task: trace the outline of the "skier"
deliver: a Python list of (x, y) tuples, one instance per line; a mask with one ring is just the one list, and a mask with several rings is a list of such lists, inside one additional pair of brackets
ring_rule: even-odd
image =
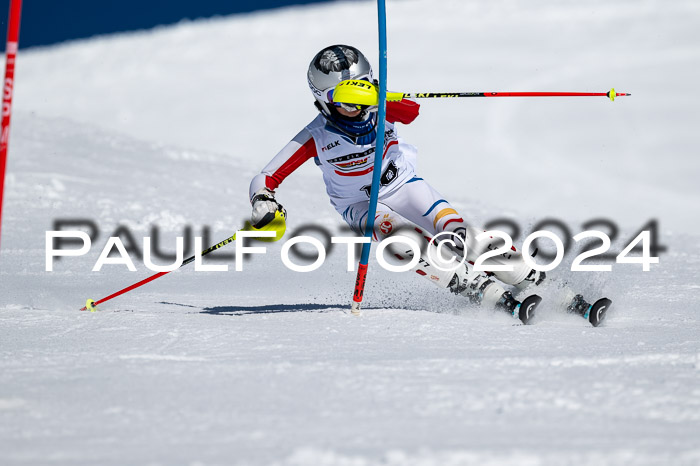
[[(533, 295), (520, 302), (500, 284), (513, 285), (517, 291), (540, 284), (545, 278), (544, 272), (534, 270), (524, 262), (521, 252), (513, 248), (507, 253), (489, 259), (485, 264), (510, 265), (512, 271), (488, 273), (474, 271), (471, 265), (477, 257), (496, 246), (493, 239), (477, 241), (476, 236), (484, 231), (469, 225), (453, 206), (428, 183), (415, 172), (416, 148), (398, 137), (396, 123), (411, 124), (419, 114), (419, 104), (405, 99), (398, 102), (387, 102), (384, 150), (373, 239), (382, 240), (396, 231), (410, 227), (427, 239), (444, 232), (452, 236), (454, 253), (458, 255), (467, 247), (467, 262), (455, 270), (446, 270), (434, 245), (429, 257), (425, 248), (414, 271), (439, 286), (469, 298), (471, 302), (505, 310), (527, 324), (541, 298)], [(333, 102), (333, 90), (339, 82), (352, 79), (375, 83), (369, 62), (358, 49), (345, 45), (334, 45), (322, 49), (312, 60), (308, 69), (308, 82), (319, 114), (294, 137), (251, 181), (249, 193), (253, 209), (251, 219), (254, 227), (261, 228), (275, 217), (275, 212), (286, 212), (276, 199), (276, 190), (282, 181), (306, 161), (312, 159), (321, 170), (331, 204), (357, 234), (362, 235), (366, 226), (377, 138), (377, 108)]]

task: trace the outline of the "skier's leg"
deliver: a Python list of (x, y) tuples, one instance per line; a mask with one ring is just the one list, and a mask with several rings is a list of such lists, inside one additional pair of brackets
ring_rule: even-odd
[[(421, 256), (419, 262), (412, 270), (441, 288), (447, 289), (456, 294), (461, 294), (469, 298), (472, 303), (483, 304), (487, 307), (496, 307), (506, 292), (500, 285), (484, 273), (471, 271), (466, 266), (452, 263), (455, 259), (453, 254), (445, 258), (432, 239), (431, 235), (407, 220), (383, 202), (378, 202), (373, 233), (373, 240), (380, 241), (394, 233), (409, 236), (417, 242), (421, 249)], [(349, 206), (341, 213), (345, 220), (357, 234), (363, 234), (366, 223), (369, 203), (363, 202)], [(394, 255), (400, 260), (412, 260), (414, 251), (407, 247)], [(509, 293), (505, 296), (514, 302)]]
[[(482, 254), (497, 247), (501, 241), (490, 238), (486, 238), (476, 241), (477, 236), (484, 231), (467, 224), (457, 211), (431, 185), (421, 178), (414, 178), (389, 196), (382, 199), (382, 203), (433, 235), (437, 235), (444, 232), (451, 234), (456, 245), (455, 252), (463, 255), (463, 247), (467, 248), (467, 260), (472, 263)], [(496, 278), (504, 283), (523, 289), (533, 283), (540, 284), (544, 278), (544, 274), (533, 270), (524, 262), (521, 251), (513, 248), (507, 253), (493, 257), (485, 261), (485, 265), (510, 265), (513, 270), (496, 272), (492, 273)]]
[[(421, 248), (421, 256), (418, 263), (412, 270), (438, 286), (469, 298), (471, 302), (491, 308), (502, 308), (527, 323), (531, 316), (531, 311), (537, 303), (528, 305), (523, 309), (518, 301), (498, 283), (485, 273), (472, 271), (467, 264), (454, 264), (444, 257), (430, 235), (407, 220), (384, 202), (378, 202), (373, 233), (373, 240), (380, 241), (396, 232), (414, 238)], [(357, 234), (363, 234), (366, 224), (368, 212), (368, 203), (362, 202), (347, 207), (341, 214), (346, 221)], [(394, 255), (401, 260), (409, 260), (413, 258), (414, 250), (407, 248), (402, 252)]]
[[(410, 237), (418, 243), (422, 252), (418, 264), (410, 270), (427, 279), (439, 287), (448, 288), (453, 281), (455, 272), (449, 269), (449, 262), (443, 258), (435, 245), (429, 243), (431, 237), (426, 235), (412, 223), (408, 221), (382, 202), (378, 202), (374, 225), (372, 241), (380, 241), (396, 233)], [(344, 219), (356, 234), (363, 235), (366, 225), (369, 206), (367, 202), (360, 202), (346, 208), (341, 213)], [(393, 255), (400, 261), (410, 261), (413, 257), (413, 250), (407, 246)], [(426, 252), (430, 247), (430, 255)], [(394, 250), (401, 247), (397, 245)]]

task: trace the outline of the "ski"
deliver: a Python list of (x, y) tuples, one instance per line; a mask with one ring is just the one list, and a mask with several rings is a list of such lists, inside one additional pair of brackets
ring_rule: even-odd
[(517, 310), (517, 316), (524, 324), (528, 324), (534, 315), (537, 307), (541, 302), (542, 298), (537, 295), (531, 295), (524, 299), (516, 308), (514, 312), (514, 317)]
[(523, 324), (528, 324), (534, 316), (537, 306), (541, 303), (542, 299), (540, 296), (534, 294), (527, 297), (521, 301), (516, 300), (510, 292), (505, 292), (495, 307), (510, 313), (514, 318), (518, 318)]
[(578, 314), (589, 321), (593, 327), (599, 326), (604, 319), (612, 303), (611, 299), (605, 298), (601, 298), (591, 304), (586, 301), (581, 294), (577, 294), (568, 306), (567, 311)]

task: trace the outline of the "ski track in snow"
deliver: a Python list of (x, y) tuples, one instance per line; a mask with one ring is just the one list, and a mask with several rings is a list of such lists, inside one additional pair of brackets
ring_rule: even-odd
[[(656, 86), (670, 70), (689, 79), (676, 83), (680, 95), (697, 74), (699, 9), (693, 2), (594, 2), (584, 5), (447, 2), (390, 2), (391, 80), (398, 87), (462, 88), (467, 75), (469, 87), (530, 89), (571, 85), (609, 86), (610, 79), (635, 95), (621, 102), (553, 102), (423, 103), (421, 120), (400, 132), (421, 149), (419, 170), (476, 223), (507, 214), (526, 227), (548, 215), (558, 215), (574, 229), (593, 217), (610, 216), (619, 221), (624, 241), (650, 218), (659, 217), (661, 242), (669, 248), (646, 274), (639, 265), (617, 264), (611, 273), (567, 273), (573, 254), (552, 274), (588, 296), (609, 295), (615, 302), (604, 325), (596, 329), (557, 306), (561, 293), (554, 282), (540, 291), (545, 299), (533, 325), (523, 326), (504, 313), (475, 308), (415, 277), (385, 272), (372, 260), (362, 318), (348, 314), (355, 273), (345, 271), (346, 257), (337, 248), (320, 270), (305, 275), (285, 270), (279, 258), (280, 244), (266, 244), (268, 253), (245, 262), (245, 270), (220, 273), (182, 269), (102, 306), (97, 313), (77, 312), (88, 297), (98, 299), (151, 274), (138, 259), (133, 273), (114, 265), (90, 272), (108, 236), (120, 226), (128, 227), (138, 247), (156, 224), (162, 250), (168, 252), (188, 224), (197, 236), (209, 225), (211, 243), (228, 237), (248, 216), (247, 186), (251, 177), (312, 114), (285, 112), (309, 107), (303, 75), (309, 56), (328, 42), (358, 42), (355, 35), (298, 29), (298, 24), (355, 13), (373, 15), (371, 2), (332, 4), (205, 21), (27, 51), (19, 59), (0, 258), (0, 464), (98, 464), (435, 465), (700, 464), (700, 323), (697, 314), (700, 261), (694, 157), (697, 98), (658, 94)], [(307, 223), (320, 224), (339, 235), (340, 218), (328, 204), (318, 172), (312, 166), (286, 180), (278, 195), (290, 214), (288, 233)], [(52, 273), (45, 272), (45, 233), (57, 218), (94, 219), (100, 234), (88, 256), (56, 260)], [(454, 148), (466, 125), (472, 145), (468, 151), (510, 169), (471, 177), (478, 186), (463, 192), (470, 165)], [(263, 111), (255, 91), (231, 96), (252, 81), (290, 99), (277, 113)], [(567, 175), (604, 172), (594, 194)], [(373, 56), (375, 25), (368, 21), (358, 44)], [(513, 186), (529, 175), (536, 179), (527, 196), (491, 186)], [(276, 75), (260, 73), (271, 52), (285, 68)], [(423, 59), (426, 66), (408, 70), (409, 56)], [(468, 43), (469, 53), (456, 55), (451, 43)], [(281, 41), (296, 43), (294, 53), (280, 53)], [(613, 42), (620, 54), (597, 59)], [(427, 8), (434, 12), (417, 25), (414, 18)], [(451, 57), (449, 73), (427, 72), (441, 67)], [(129, 61), (137, 48), (148, 60)], [(212, 255), (232, 253), (234, 244)], [(242, 38), (256, 47), (237, 46)], [(259, 132), (263, 120), (271, 132)]]

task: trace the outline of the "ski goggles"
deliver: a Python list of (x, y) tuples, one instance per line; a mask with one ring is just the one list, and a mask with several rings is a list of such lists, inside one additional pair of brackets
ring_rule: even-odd
[(367, 105), (363, 105), (346, 103), (336, 102), (333, 101), (333, 96), (334, 88), (330, 88), (326, 94), (327, 102), (332, 105), (338, 108), (342, 108), (347, 111), (352, 112), (359, 110), (363, 110), (369, 107)]

